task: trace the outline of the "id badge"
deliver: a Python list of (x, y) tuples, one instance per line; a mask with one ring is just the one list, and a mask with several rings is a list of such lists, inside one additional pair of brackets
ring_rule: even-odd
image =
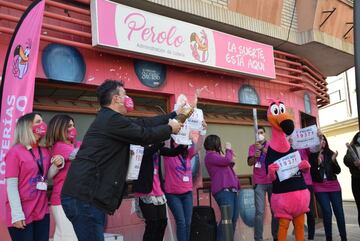
[(152, 174), (157, 175), (158, 173), (157, 169), (154, 169), (154, 173)]
[(255, 167), (256, 168), (261, 168), (261, 162), (256, 162)]
[(183, 182), (189, 182), (190, 180), (189, 176), (183, 176)]
[(46, 191), (47, 189), (47, 183), (43, 181), (39, 181), (41, 182), (37, 182), (36, 187), (37, 190)]

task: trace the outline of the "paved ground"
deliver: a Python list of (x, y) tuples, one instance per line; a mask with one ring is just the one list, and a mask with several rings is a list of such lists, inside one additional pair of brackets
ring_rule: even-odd
[[(344, 208), (346, 225), (347, 237), (348, 241), (360, 241), (360, 229), (357, 220), (357, 211), (356, 206), (354, 202), (344, 202)], [(314, 241), (326, 241), (324, 229), (322, 223), (317, 222)], [(332, 229), (333, 237), (333, 241), (340, 241), (339, 233), (337, 227), (336, 221), (334, 215), (333, 216), (333, 224)], [(289, 235), (287, 241), (294, 241), (295, 239), (293, 235)], [(307, 238), (307, 234), (306, 233), (305, 238)]]

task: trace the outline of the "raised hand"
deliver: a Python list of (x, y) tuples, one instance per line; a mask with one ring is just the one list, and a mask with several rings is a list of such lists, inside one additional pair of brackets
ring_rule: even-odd
[(230, 149), (231, 151), (231, 147), (232, 147), (230, 142), (226, 142), (225, 145), (225, 149)]
[(177, 134), (180, 130), (183, 125), (184, 124), (179, 123), (178, 121), (174, 119), (170, 119), (168, 123), (168, 125), (172, 128), (172, 132), (173, 134)]

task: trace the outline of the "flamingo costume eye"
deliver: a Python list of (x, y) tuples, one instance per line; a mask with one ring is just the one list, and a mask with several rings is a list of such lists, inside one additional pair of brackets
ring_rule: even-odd
[(279, 107), (278, 105), (274, 104), (272, 104), (270, 108), (270, 111), (272, 115), (279, 115), (280, 112)]
[(284, 104), (282, 103), (279, 104), (280, 113), (285, 113), (286, 112), (286, 108)]

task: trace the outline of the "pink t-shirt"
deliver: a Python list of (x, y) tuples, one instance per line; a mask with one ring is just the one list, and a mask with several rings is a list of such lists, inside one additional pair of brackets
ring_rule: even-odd
[(154, 166), (153, 183), (152, 192), (150, 193), (144, 194), (146, 193), (137, 193), (133, 194), (137, 197), (148, 196), (160, 196), (164, 195), (164, 192), (162, 191), (159, 176), (159, 159), (155, 159), (154, 162)]
[[(40, 157), (39, 151), (37, 146), (33, 146), (32, 149), (34, 155), (36, 159), (31, 155), (30, 151), (26, 149), (26, 147), (20, 144), (16, 144), (10, 149), (5, 157), (5, 161), (6, 165), (5, 170), (5, 178), (18, 178), (18, 189), (22, 207), (25, 217), (26, 224), (43, 219), (46, 214), (49, 213), (48, 204), (48, 199), (45, 191), (36, 189), (37, 182), (41, 180), (41, 174), (40, 176), (37, 161)], [(41, 148), (44, 176), (46, 180), (48, 170), (50, 166), (50, 158), (49, 151), (45, 148)], [(8, 198), (6, 201), (7, 226), (12, 228), (11, 217), (11, 210)]]
[(338, 181), (337, 180), (333, 180), (327, 181), (327, 180), (321, 183), (315, 182), (313, 182), (313, 186), (314, 192), (336, 192), (341, 191), (341, 187)]
[[(256, 162), (258, 163), (256, 164), (254, 164), (253, 171), (253, 180), (254, 184), (271, 184), (272, 182), (272, 180), (270, 178), (266, 173), (266, 166), (265, 161), (266, 155), (265, 153), (261, 153), (261, 156), (257, 158)], [(249, 148), (248, 153), (248, 157), (253, 157), (255, 156), (256, 148), (255, 144), (252, 144)], [(268, 148), (269, 144), (269, 142), (266, 142), (265, 144), (265, 148)]]
[(76, 147), (80, 147), (81, 143), (82, 142), (77, 142), (75, 148), (74, 144), (70, 144), (60, 141), (56, 143), (55, 144), (52, 149), (52, 156), (59, 155), (63, 156), (65, 160), (65, 164), (63, 168), (53, 177), (53, 189), (52, 194), (50, 199), (51, 205), (61, 205), (61, 191), (65, 180), (69, 169), (71, 164), (71, 162), (69, 159), (70, 154), (73, 152)]
[(188, 156), (184, 159), (179, 155), (174, 157), (170, 157), (164, 156), (165, 181), (165, 192), (171, 194), (182, 194), (187, 192), (192, 191), (192, 177), (191, 160), (194, 155), (195, 150), (194, 145), (188, 150)]

